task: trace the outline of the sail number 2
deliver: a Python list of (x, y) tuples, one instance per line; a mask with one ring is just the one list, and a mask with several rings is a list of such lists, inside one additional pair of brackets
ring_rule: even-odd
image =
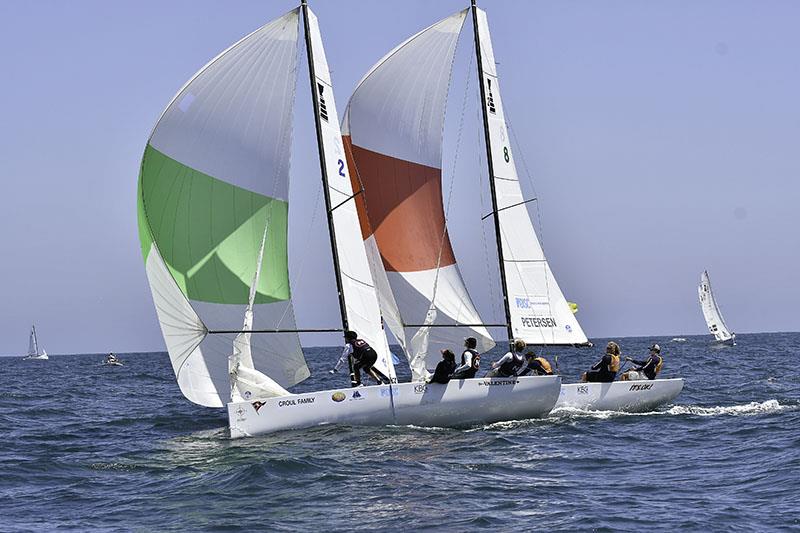
[(337, 162), (339, 166), (339, 175), (343, 177), (346, 177), (346, 174), (344, 172), (344, 161), (341, 159), (340, 158)]

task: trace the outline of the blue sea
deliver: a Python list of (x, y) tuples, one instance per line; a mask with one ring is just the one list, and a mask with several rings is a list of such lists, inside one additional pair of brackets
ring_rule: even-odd
[[(739, 335), (736, 346), (715, 346), (709, 336), (687, 337), (686, 343), (651, 337), (619, 339), (624, 355), (643, 357), (650, 342), (660, 342), (665, 358), (664, 377), (684, 376), (687, 384), (675, 403), (645, 414), (556, 412), (544, 419), (512, 421), (468, 429), (331, 426), (230, 441), (225, 410), (198, 407), (181, 397), (166, 353), (123, 354), (124, 367), (102, 367), (103, 354), (57, 355), (44, 362), (0, 357), (0, 530), (157, 531), (435, 530), (566, 531), (585, 530), (760, 531), (800, 529), (800, 333)], [(317, 348), (306, 351), (313, 377), (297, 388), (307, 390), (344, 386), (348, 376), (326, 374), (341, 349)], [(599, 357), (607, 339), (597, 339), (595, 349), (548, 349), (566, 381), (572, 381)]]

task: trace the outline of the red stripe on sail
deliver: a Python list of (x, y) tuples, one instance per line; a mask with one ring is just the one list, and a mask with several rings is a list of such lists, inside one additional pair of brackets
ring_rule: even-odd
[(426, 166), (385, 155), (353, 145), (350, 136), (343, 136), (344, 144), (354, 189), (358, 191), (363, 184), (364, 191), (356, 201), (361, 223), (362, 235), (365, 239), (374, 234), (386, 271), (409, 272), (428, 270), (455, 264), (455, 257), (446, 231), (441, 188), (441, 169)]

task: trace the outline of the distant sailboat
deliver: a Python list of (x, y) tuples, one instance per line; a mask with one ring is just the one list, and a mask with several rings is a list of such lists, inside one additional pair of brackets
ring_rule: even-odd
[(701, 281), (698, 289), (698, 293), (702, 311), (708, 328), (710, 333), (714, 336), (716, 340), (722, 343), (729, 343), (735, 346), (735, 334), (730, 331), (725, 322), (714, 296), (709, 277), (708, 272), (704, 271), (701, 276)]
[(29, 338), (29, 345), (28, 354), (22, 359), (29, 360), (48, 360), (49, 358), (45, 350), (41, 349), (38, 343), (35, 325), (32, 326)]

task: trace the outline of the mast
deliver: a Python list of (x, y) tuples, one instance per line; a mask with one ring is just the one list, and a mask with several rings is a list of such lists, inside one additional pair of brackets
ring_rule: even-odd
[(337, 288), (340, 311), (343, 329), (349, 330), (347, 316), (336, 241), (328, 182), (326, 161), (325, 161), (319, 101), (310, 32), (307, 0), (301, 0), (301, 6), (303, 14), (304, 32), (309, 70), (311, 94), (314, 113), (318, 151), (324, 197), (331, 247), (332, 257)]
[(505, 272), (502, 246), (501, 233), (494, 179), (494, 168), (492, 156), (488, 114), (485, 91), (481, 49), (478, 27), (476, 0), (471, 0), (471, 7), (473, 23), (474, 37), (480, 92), (485, 141), (492, 206), (492, 211), (494, 223), (501, 284), (507, 332), (509, 343), (514, 339), (511, 321), (511, 317), (508, 298), (508, 291)]

